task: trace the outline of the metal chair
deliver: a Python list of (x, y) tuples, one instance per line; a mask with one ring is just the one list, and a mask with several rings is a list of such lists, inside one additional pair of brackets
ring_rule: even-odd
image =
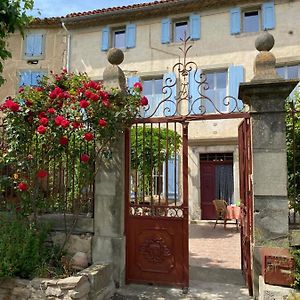
[(226, 218), (227, 210), (227, 202), (224, 200), (218, 199), (216, 199), (212, 201), (214, 205), (216, 212), (216, 221), (214, 226), (214, 230), (218, 222), (218, 220), (223, 220), (224, 224), (224, 228), (226, 228), (226, 224), (227, 220)]

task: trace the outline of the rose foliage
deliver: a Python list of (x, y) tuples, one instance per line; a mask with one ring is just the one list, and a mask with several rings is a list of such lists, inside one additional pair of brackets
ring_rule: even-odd
[[(51, 205), (58, 206), (57, 202), (62, 190), (67, 193), (72, 189), (72, 195), (68, 195), (62, 200), (71, 202), (80, 196), (83, 190), (94, 180), (95, 172), (95, 164), (97, 160), (109, 159), (110, 150), (113, 144), (126, 127), (128, 127), (140, 108), (141, 102), (140, 88), (134, 88), (129, 94), (116, 89), (107, 92), (101, 84), (90, 80), (86, 74), (69, 74), (64, 70), (59, 74), (52, 75), (51, 78), (44, 77), (38, 87), (22, 87), (14, 99), (8, 98), (1, 107), (5, 115), (4, 121), (6, 138), (2, 162), (9, 171), (7, 180), (16, 191), (20, 199), (20, 209), (30, 212), (37, 212), (42, 197), (46, 198), (52, 195)], [(53, 175), (59, 167), (61, 173)], [(70, 203), (64, 203), (65, 208)], [(50, 206), (50, 202), (44, 204)], [(60, 178), (64, 176), (64, 181)]]

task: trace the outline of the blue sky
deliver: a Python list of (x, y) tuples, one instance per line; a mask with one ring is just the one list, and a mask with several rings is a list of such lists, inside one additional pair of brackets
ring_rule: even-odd
[[(150, 2), (155, 0), (112, 0), (106, 1), (108, 0), (35, 0), (35, 8), (31, 14), (37, 17), (43, 18), (46, 17), (62, 16), (72, 12), (86, 11), (110, 7), (132, 5), (132, 4)], [(36, 12), (39, 10), (40, 11), (40, 15)]]

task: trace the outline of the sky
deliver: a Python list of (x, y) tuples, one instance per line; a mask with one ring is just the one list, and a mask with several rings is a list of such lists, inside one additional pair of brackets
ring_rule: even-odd
[[(105, 8), (110, 7), (131, 5), (133, 4), (151, 2), (155, 0), (108, 0), (110, 1), (104, 0), (35, 0), (34, 10), (30, 14), (36, 17), (44, 18), (47, 17), (52, 17), (63, 16), (69, 13), (82, 11), (86, 11)], [(40, 14), (37, 12), (40, 11)]]

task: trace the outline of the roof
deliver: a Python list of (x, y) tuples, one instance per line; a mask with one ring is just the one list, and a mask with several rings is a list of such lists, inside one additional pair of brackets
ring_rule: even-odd
[(77, 12), (68, 14), (64, 17), (69, 18), (83, 16), (87, 16), (92, 15), (109, 13), (130, 10), (140, 8), (150, 7), (154, 7), (161, 4), (169, 3), (180, 2), (180, 0), (162, 0), (158, 1), (153, 2), (136, 4), (124, 6), (111, 7), (89, 11), (83, 12)]

